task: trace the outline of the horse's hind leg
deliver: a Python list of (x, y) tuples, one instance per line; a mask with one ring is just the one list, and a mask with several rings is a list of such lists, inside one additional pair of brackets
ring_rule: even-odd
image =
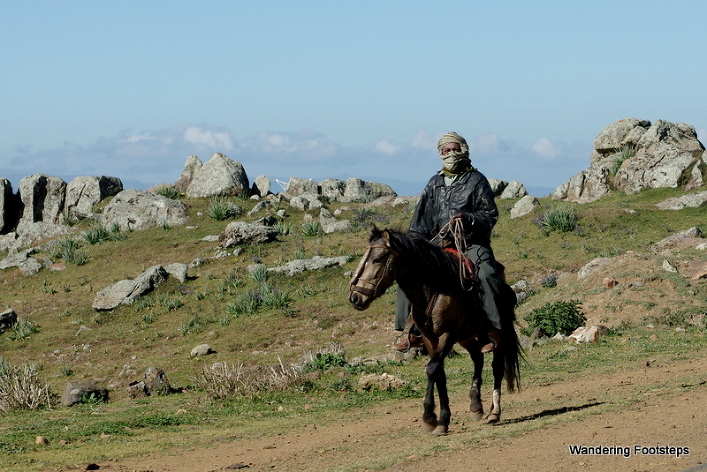
[(497, 349), (494, 353), (492, 364), (492, 368), (494, 380), (492, 407), (487, 419), (487, 423), (494, 423), (500, 421), (501, 411), (501, 390), (505, 367), (505, 359), (502, 351)]
[[(431, 358), (426, 369), (428, 381), (426, 396), (424, 402), (424, 407), (423, 420), (429, 430), (435, 435), (447, 434), (451, 416), (451, 411), (449, 405), (449, 399), (444, 368), (444, 360), (453, 346), (454, 341), (448, 333), (444, 333), (440, 338), (438, 348)], [(434, 391), (436, 385), (440, 406), (439, 418), (435, 415)]]
[(481, 353), (479, 343), (475, 340), (470, 340), (460, 343), (468, 352), (474, 364), (474, 369), (471, 386), (469, 394), (470, 400), (470, 407), (471, 419), (475, 421), (481, 421), (484, 416), (484, 411), (481, 396), (482, 376), (484, 361), (483, 353)]

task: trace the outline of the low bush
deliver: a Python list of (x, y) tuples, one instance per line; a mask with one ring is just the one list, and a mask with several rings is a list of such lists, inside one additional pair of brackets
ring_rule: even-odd
[(552, 337), (558, 333), (565, 335), (569, 335), (577, 328), (586, 324), (586, 318), (580, 307), (578, 301), (572, 300), (567, 302), (561, 301), (547, 304), (534, 310), (524, 318), (528, 323), (528, 327), (522, 331), (525, 335), (530, 335), (536, 328), (540, 328), (541, 334)]

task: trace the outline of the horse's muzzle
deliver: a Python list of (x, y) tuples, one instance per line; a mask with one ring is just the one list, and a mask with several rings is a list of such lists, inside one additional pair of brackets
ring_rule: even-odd
[(366, 309), (370, 304), (371, 298), (364, 295), (354, 290), (349, 290), (348, 300), (353, 306), (357, 310), (362, 311)]

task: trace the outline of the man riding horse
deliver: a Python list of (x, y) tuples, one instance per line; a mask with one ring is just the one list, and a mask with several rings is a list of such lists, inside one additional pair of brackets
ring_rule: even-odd
[[(498, 220), (498, 211), (494, 200), (495, 196), (486, 177), (471, 165), (467, 141), (454, 131), (444, 135), (438, 143), (439, 156), (443, 162), (443, 168), (430, 179), (422, 194), (411, 221), (409, 232), (417, 234), (444, 247), (451, 247), (460, 243), (465, 249), (465, 253), (475, 267), (475, 274), (487, 323), (484, 329), (488, 337), (479, 340), (484, 353), (490, 352), (500, 345), (501, 313), (503, 305), (503, 281), (490, 244), (492, 229)], [(404, 333), (410, 312), (410, 302), (402, 291), (398, 289), (395, 317), (395, 329)], [(401, 335), (393, 347), (400, 351), (406, 351), (412, 346), (421, 346), (420, 334), (413, 324), (406, 335)]]

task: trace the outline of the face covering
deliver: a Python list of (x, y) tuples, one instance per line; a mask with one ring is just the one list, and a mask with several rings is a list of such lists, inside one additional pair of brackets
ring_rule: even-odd
[(453, 151), (439, 157), (443, 160), (443, 170), (445, 173), (456, 174), (465, 170), (470, 167), (470, 160), (468, 156), (468, 152), (457, 151)]

